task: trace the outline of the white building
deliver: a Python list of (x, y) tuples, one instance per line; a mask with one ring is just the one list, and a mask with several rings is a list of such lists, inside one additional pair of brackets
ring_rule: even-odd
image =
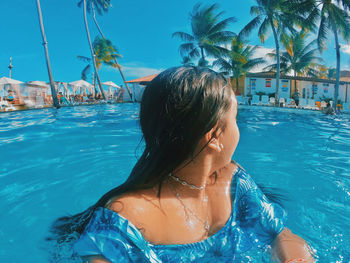
[[(279, 93), (279, 98), (290, 98), (295, 89), (294, 87), (296, 81), (296, 87), (301, 98), (320, 100), (326, 98), (333, 99), (334, 93), (335, 80), (321, 79), (305, 77), (280, 76)], [(244, 89), (244, 96), (264, 93), (265, 95), (276, 93), (276, 86), (275, 73), (248, 73), (245, 80)], [(350, 81), (340, 81), (338, 99), (344, 102), (350, 102)]]
[[(148, 76), (132, 80), (125, 82), (129, 84), (128, 85), (132, 94), (133, 94), (133, 100), (137, 102), (140, 102), (142, 98), (142, 96), (144, 89), (148, 83), (154, 79), (158, 74), (154, 74)], [(125, 91), (124, 93), (123, 100), (124, 101), (126, 102), (131, 101), (130, 95), (129, 94), (125, 87), (123, 87)]]

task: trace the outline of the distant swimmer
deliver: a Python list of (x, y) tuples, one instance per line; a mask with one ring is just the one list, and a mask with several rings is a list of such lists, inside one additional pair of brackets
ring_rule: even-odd
[(330, 115), (335, 115), (335, 110), (334, 112), (333, 106), (332, 108), (330, 104), (328, 101), (326, 108), (325, 108), (321, 111), (325, 114)]

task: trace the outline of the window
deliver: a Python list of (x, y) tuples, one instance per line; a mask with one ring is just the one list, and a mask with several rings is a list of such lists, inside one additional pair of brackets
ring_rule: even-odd
[(271, 87), (271, 79), (265, 79), (265, 87)]

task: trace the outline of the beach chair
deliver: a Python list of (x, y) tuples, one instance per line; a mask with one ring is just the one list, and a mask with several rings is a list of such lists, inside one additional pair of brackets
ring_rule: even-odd
[(261, 99), (261, 105), (265, 105), (268, 106), (269, 104), (269, 97), (267, 95), (263, 95)]
[(0, 104), (1, 110), (6, 111), (11, 111), (16, 110), (16, 108), (6, 100), (2, 100), (4, 101), (0, 101)]
[(287, 98), (286, 103), (286, 105), (284, 106), (291, 108), (295, 108), (296, 106), (295, 101), (293, 99), (289, 98)]
[(299, 101), (299, 108), (303, 109), (307, 106), (306, 99), (302, 98), (300, 98)]
[(313, 99), (309, 99), (306, 106), (304, 107), (307, 109), (316, 110), (318, 109), (316, 105), (315, 104), (315, 100)]
[(275, 98), (274, 97), (270, 97), (269, 102), (270, 105), (273, 106), (275, 105)]
[(283, 107), (285, 107), (285, 99), (284, 98), (280, 98), (279, 101), (279, 105)]
[(321, 110), (321, 102), (320, 101), (316, 101), (315, 103), (317, 108), (319, 109), (317, 110)]
[(35, 104), (31, 99), (24, 99), (24, 104), (29, 108), (34, 108)]
[(251, 103), (251, 105), (260, 105), (260, 96), (258, 95), (253, 95)]
[(44, 106), (44, 100), (42, 96), (41, 95), (37, 95), (39, 96), (36, 96), (35, 102), (35, 106), (33, 107), (38, 108), (43, 108)]
[(243, 105), (246, 104), (242, 96), (236, 96), (237, 102), (239, 105)]

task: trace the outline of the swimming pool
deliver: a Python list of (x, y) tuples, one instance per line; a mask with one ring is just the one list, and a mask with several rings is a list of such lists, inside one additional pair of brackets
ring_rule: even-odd
[[(54, 109), (47, 109), (7, 113), (0, 114), (0, 209), (0, 258), (2, 262), (47, 262), (47, 255), (43, 248), (43, 240), (52, 221), (58, 217), (66, 214), (80, 212), (97, 200), (100, 196), (111, 188), (121, 183), (126, 178), (142, 149), (141, 138), (138, 123), (139, 104), (102, 105), (62, 108), (58, 111)], [(241, 135), (241, 139), (234, 157), (253, 177), (256, 181), (264, 185), (279, 188), (290, 199), (285, 204), (289, 217), (289, 227), (308, 241), (316, 251), (320, 262), (350, 262), (350, 116), (326, 116), (318, 112), (298, 110), (242, 106), (239, 111), (238, 119)], [(247, 262), (258, 262), (251, 259), (247, 256)]]

